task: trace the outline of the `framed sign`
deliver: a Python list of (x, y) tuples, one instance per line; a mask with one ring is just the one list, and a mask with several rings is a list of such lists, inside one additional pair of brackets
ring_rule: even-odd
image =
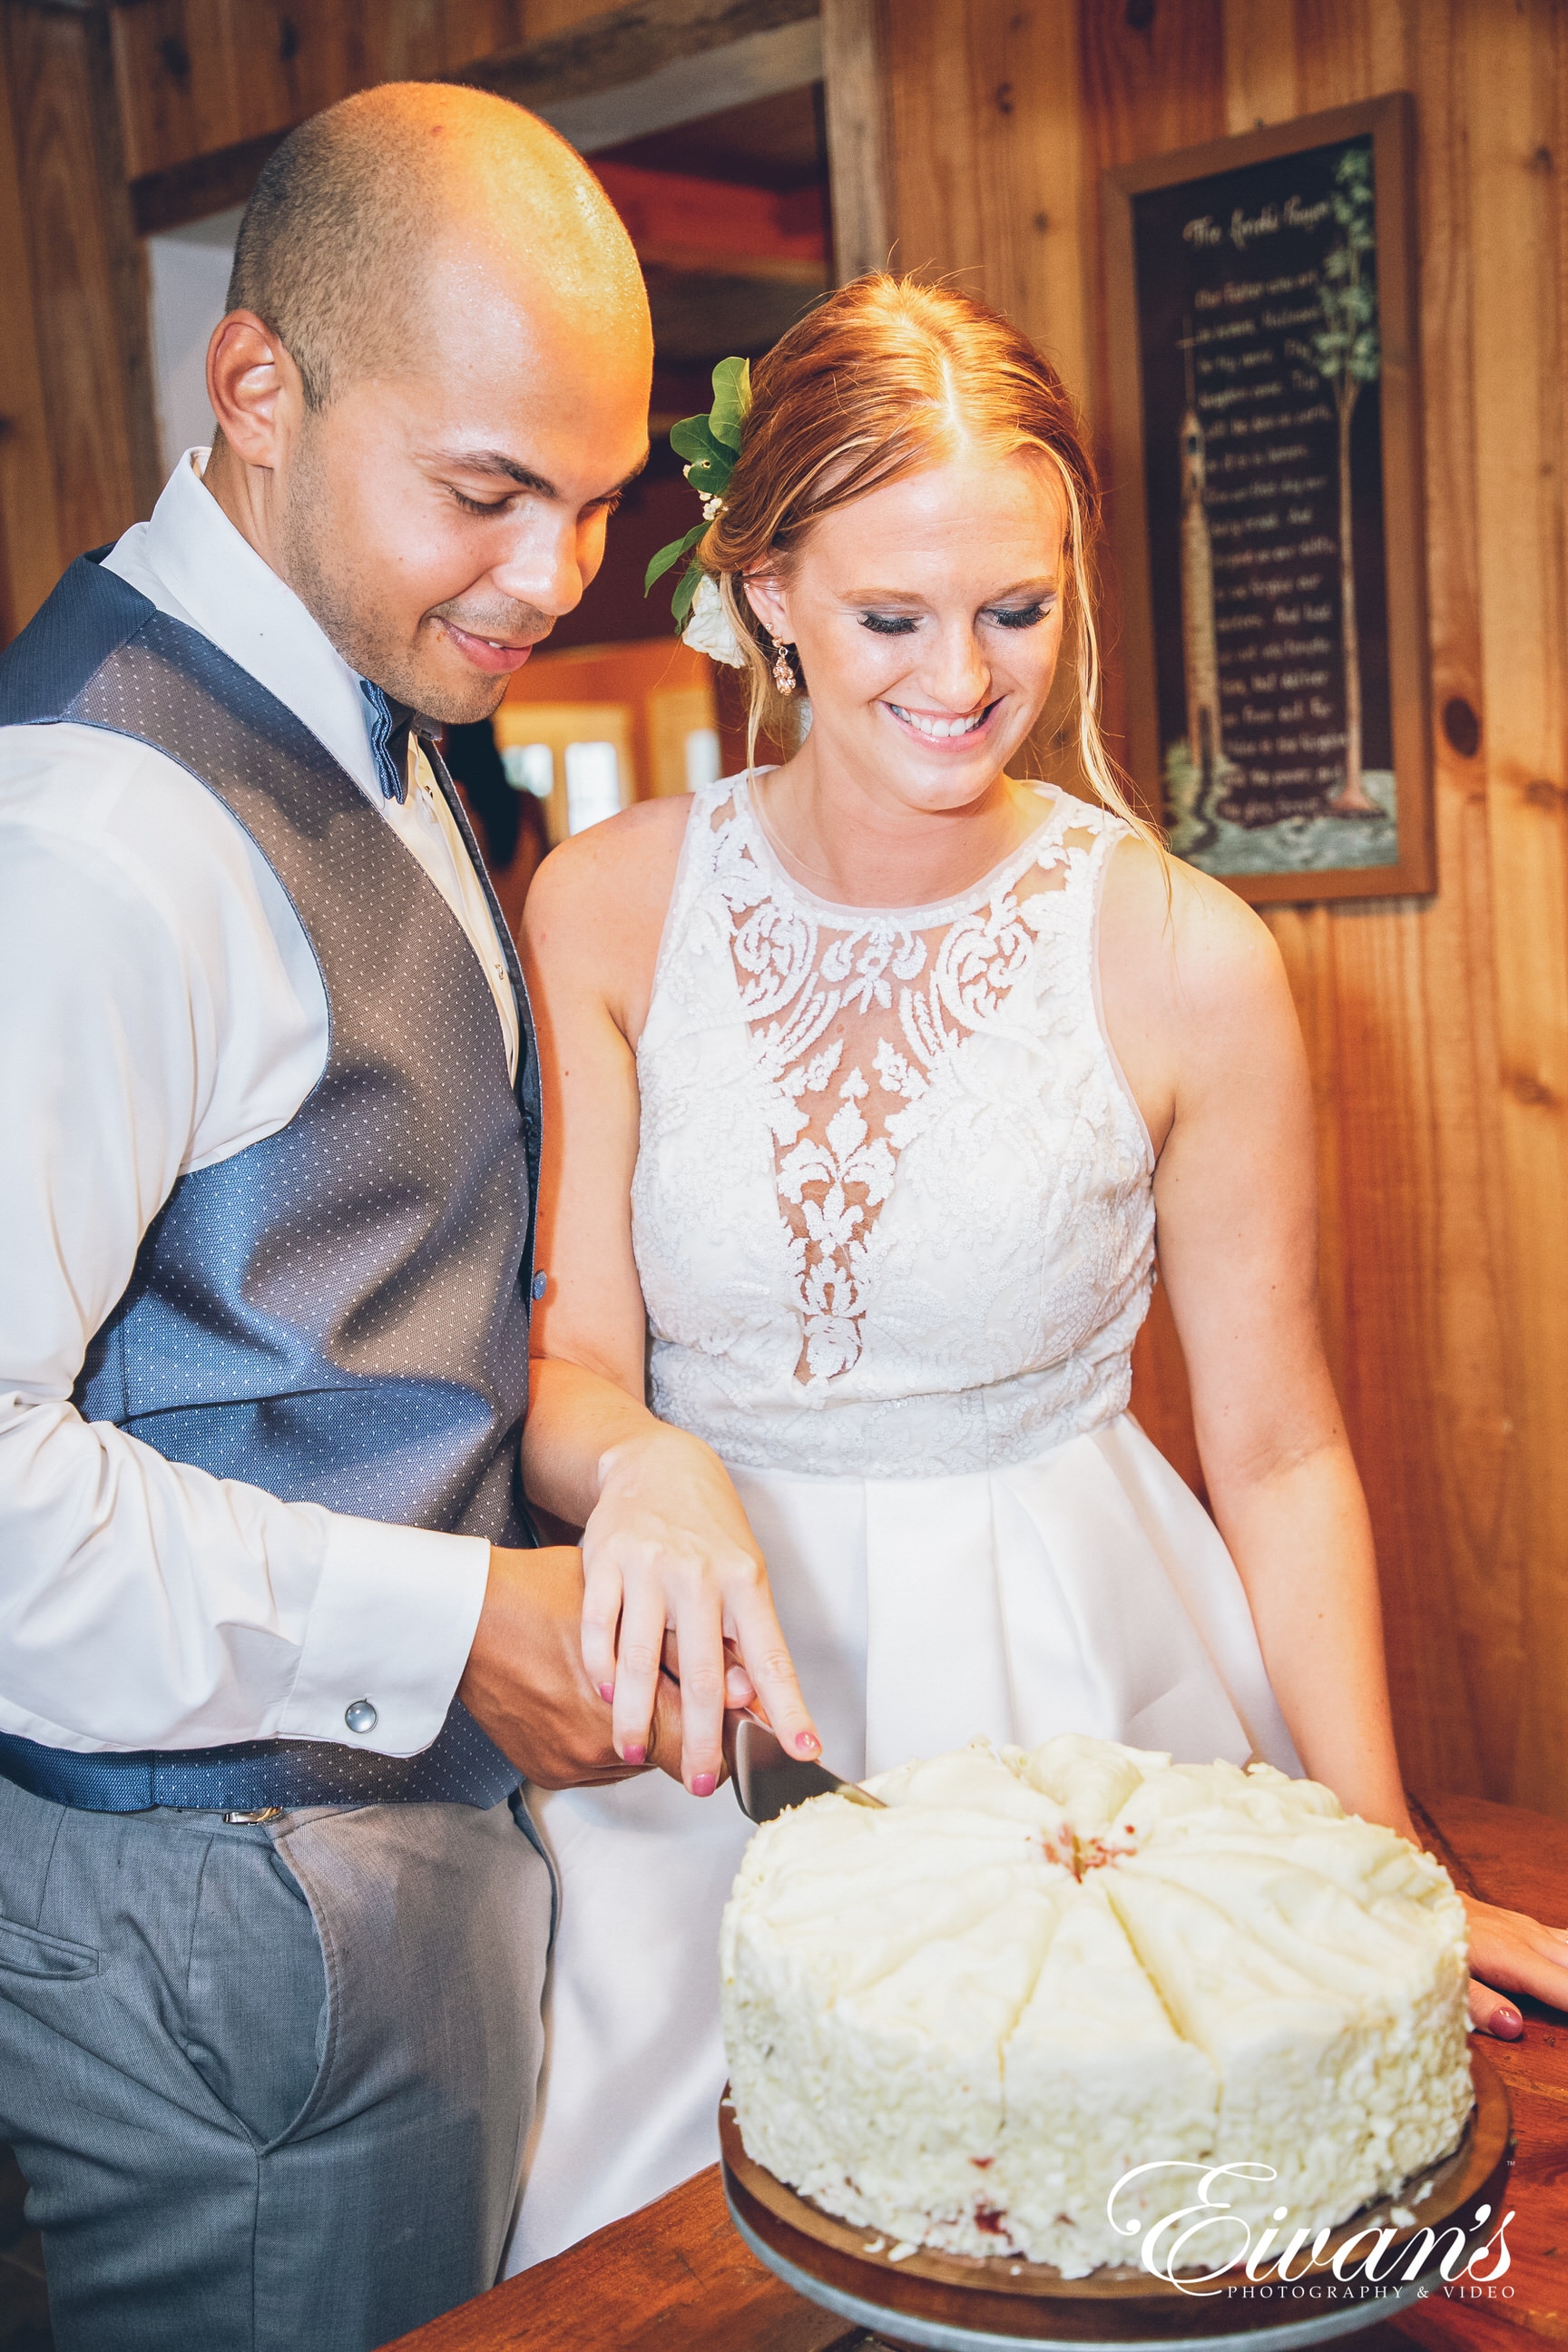
[(1173, 851), (1258, 902), (1418, 893), (1435, 889), (1415, 297), (1412, 100), (1399, 93), (1110, 172), (1105, 178), (1115, 542), (1124, 594), (1131, 763), (1137, 784), (1163, 812)]

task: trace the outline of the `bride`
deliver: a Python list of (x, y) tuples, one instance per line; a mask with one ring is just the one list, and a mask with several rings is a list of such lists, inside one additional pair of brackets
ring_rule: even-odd
[[(524, 1465), (531, 1496), (585, 1534), (584, 1656), (626, 1761), (643, 1762), (660, 1657), (681, 1680), (686, 1789), (709, 1796), (721, 1770), (721, 1709), (755, 1695), (783, 1738), (854, 1778), (984, 1734), (1029, 1745), (1068, 1728), (1205, 1760), (1260, 1756), (1412, 1837), (1390, 1727), (1371, 1530), (1317, 1328), (1312, 1105), (1292, 1002), (1268, 930), (1227, 889), (1170, 860), (1123, 798), (1100, 740), (1089, 568), (1099, 503), (1090, 461), (1060, 379), (1016, 330), (961, 294), (878, 278), (830, 295), (758, 365), (742, 431), (727, 405), (698, 562), (751, 675), (754, 717), (781, 736), (807, 692), (811, 727), (784, 765), (630, 809), (552, 854), (528, 899), (525, 944), (545, 1066), (548, 1138), (538, 1263), (548, 1269)], [(539, 2259), (710, 2162), (723, 2064), (717, 2019), (718, 1921), (749, 1825), (654, 1773), (615, 1787), (530, 1795), (562, 1889), (547, 2068), (513, 2267)], [(1129, 1416), (1130, 1352), (1154, 1281), (1155, 1246), (1184, 1347), (1213, 1521)], [(1474, 1962), (1497, 1984), (1568, 2003), (1568, 1947), (1554, 1930), (1473, 1906)], [(1084, 798), (1008, 774), (1050, 703), (1061, 653)], [(1520, 2011), (1478, 1985), (1476, 2021), (1517, 2034)]]

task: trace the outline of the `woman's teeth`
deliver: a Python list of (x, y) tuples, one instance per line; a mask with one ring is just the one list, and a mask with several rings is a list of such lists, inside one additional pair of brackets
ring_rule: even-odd
[(936, 740), (943, 740), (964, 735), (974, 730), (984, 724), (989, 714), (990, 706), (966, 718), (942, 719), (914, 713), (896, 705), (889, 705), (897, 716), (920, 732)]

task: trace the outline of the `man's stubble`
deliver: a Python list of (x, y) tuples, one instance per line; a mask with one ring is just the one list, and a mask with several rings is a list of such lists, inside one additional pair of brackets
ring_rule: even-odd
[[(297, 445), (279, 524), (278, 545), (285, 579), (347, 664), (395, 700), (443, 725), (466, 724), (491, 717), (504, 698), (511, 677), (476, 675), (467, 691), (456, 691), (449, 678), (437, 677), (405, 626), (382, 601), (380, 567), (355, 555), (351, 536), (336, 527), (321, 425), (309, 416)], [(505, 640), (542, 637), (552, 625), (552, 617), (517, 601), (491, 596), (489, 601), (458, 595), (435, 606), (419, 621), (446, 616), (472, 635)]]

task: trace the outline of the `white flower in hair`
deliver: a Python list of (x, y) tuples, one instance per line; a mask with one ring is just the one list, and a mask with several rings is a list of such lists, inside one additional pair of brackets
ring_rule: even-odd
[(682, 633), (683, 642), (689, 646), (731, 667), (744, 668), (745, 659), (714, 578), (705, 573), (698, 587), (689, 619)]

